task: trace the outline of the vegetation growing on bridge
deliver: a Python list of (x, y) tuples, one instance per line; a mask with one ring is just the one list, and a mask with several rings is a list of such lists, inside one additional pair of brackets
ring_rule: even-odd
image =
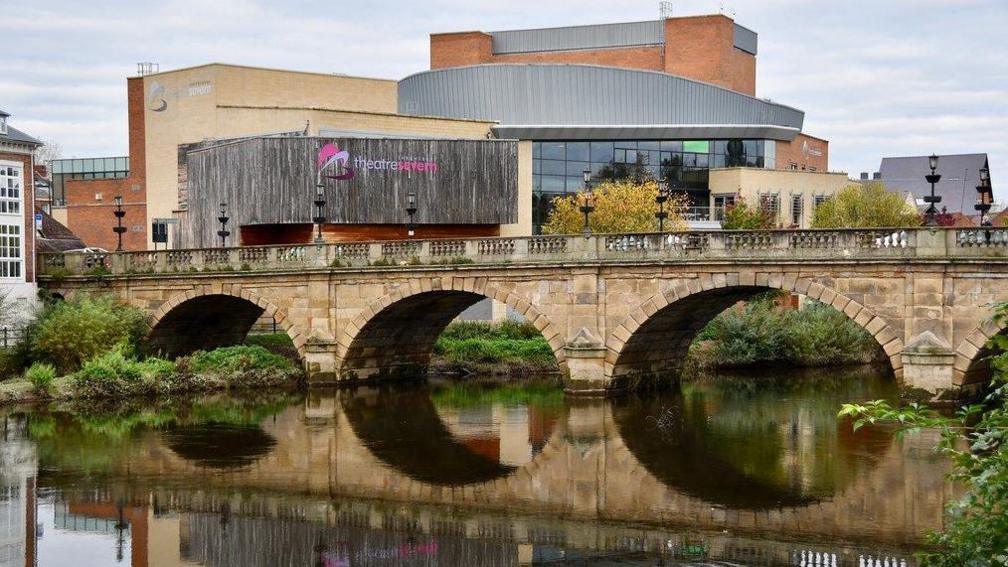
[(690, 350), (690, 361), (700, 367), (736, 367), (767, 363), (784, 363), (799, 366), (826, 366), (872, 362), (879, 353), (879, 346), (872, 336), (842, 313), (817, 301), (807, 300), (801, 309), (782, 308), (777, 304), (778, 292), (769, 292), (751, 300), (742, 306), (736, 306), (717, 316), (698, 334)]
[[(939, 549), (919, 554), (923, 566), (944, 567), (1008, 565), (1008, 336), (997, 334), (991, 340), (991, 345), (997, 354), (991, 361), (994, 372), (989, 392), (981, 403), (962, 407), (954, 416), (948, 417), (916, 404), (896, 409), (883, 400), (857, 404), (845, 404), (839, 415), (853, 417), (855, 430), (865, 425), (880, 422), (898, 423), (906, 431), (914, 431), (924, 428), (937, 428), (941, 433), (941, 440), (935, 449), (952, 459), (953, 469), (950, 477), (965, 487), (965, 494), (946, 508), (945, 530), (929, 535), (929, 542)], [(994, 319), (1002, 326), (1008, 322), (1008, 302), (996, 306)]]

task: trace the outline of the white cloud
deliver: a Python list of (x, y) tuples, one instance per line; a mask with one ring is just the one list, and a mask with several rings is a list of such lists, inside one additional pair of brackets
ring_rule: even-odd
[[(0, 80), (0, 106), (14, 115), (14, 124), (31, 133), (60, 141), (68, 155), (109, 155), (126, 153), (125, 77), (134, 73), (136, 61), (157, 61), (163, 70), (215, 61), (398, 79), (429, 67), (428, 33), (444, 31), (487, 30), (643, 20), (657, 17), (656, 2), (620, 3), (599, 0), (567, 1), (432, 0), (428, 1), (378, 0), (370, 2), (284, 2), (221, 0), (210, 3), (194, 0), (81, 3), (74, 1), (38, 0), (7, 16), (4, 59), (5, 77)], [(877, 168), (881, 156), (989, 151), (996, 189), (998, 168), (1008, 160), (1004, 100), (1008, 100), (1008, 51), (1001, 35), (1008, 24), (1008, 4), (1002, 0), (856, 0), (828, 4), (795, 0), (728, 1), (691, 0), (674, 3), (677, 15), (717, 12), (722, 3), (740, 24), (759, 32), (757, 94), (806, 111), (805, 131), (830, 140), (831, 168), (853, 172)]]

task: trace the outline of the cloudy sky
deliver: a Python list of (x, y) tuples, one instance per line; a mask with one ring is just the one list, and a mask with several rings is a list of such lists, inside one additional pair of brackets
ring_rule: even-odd
[[(509, 29), (644, 20), (658, 17), (657, 1), (564, 0), (485, 0), (277, 2), (171, 0), (107, 2), (35, 0), (5, 14), (0, 107), (14, 115), (12, 124), (38, 137), (60, 143), (64, 157), (126, 155), (125, 77), (136, 72), (136, 61), (157, 61), (164, 70), (215, 61), (249, 65), (398, 79), (429, 66), (429, 32)], [(852, 172), (877, 169), (881, 156), (989, 152), (995, 191), (1008, 177), (999, 174), (1008, 157), (1008, 45), (1003, 34), (1008, 25), (1008, 3), (1004, 0), (887, 0), (828, 2), (801, 0), (674, 1), (675, 15), (725, 12), (759, 34), (757, 95), (805, 110), (805, 132), (830, 140), (830, 169)]]

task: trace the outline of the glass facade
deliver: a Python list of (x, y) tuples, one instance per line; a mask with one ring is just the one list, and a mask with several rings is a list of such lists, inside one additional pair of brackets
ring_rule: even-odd
[(583, 190), (583, 170), (591, 170), (593, 180), (617, 179), (638, 177), (665, 180), (674, 190), (686, 193), (697, 212), (693, 216), (706, 218), (709, 205), (708, 173), (711, 168), (742, 166), (746, 167), (775, 168), (775, 142), (769, 140), (642, 140), (620, 141), (545, 141), (533, 143), (533, 230), (538, 234), (548, 218), (553, 198)]
[(125, 178), (129, 173), (129, 157), (105, 157), (101, 158), (61, 159), (52, 161), (52, 205), (57, 206), (64, 206), (66, 202), (65, 182), (69, 179), (102, 179)]

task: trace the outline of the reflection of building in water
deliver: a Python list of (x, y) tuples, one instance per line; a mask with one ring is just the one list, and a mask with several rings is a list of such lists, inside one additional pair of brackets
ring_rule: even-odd
[(530, 462), (534, 456), (541, 452), (556, 421), (555, 412), (544, 411), (537, 406), (519, 405), (507, 405), (497, 403), (490, 405), (483, 405), (463, 408), (439, 407), (437, 412), (453, 436), (471, 451), (503, 465), (521, 466)]
[(35, 500), (35, 472), (37, 468), (37, 459), (34, 446), (28, 439), (26, 420), (6, 416), (0, 424), (0, 516), (0, 567), (32, 565), (31, 561), (35, 554), (36, 531)]

